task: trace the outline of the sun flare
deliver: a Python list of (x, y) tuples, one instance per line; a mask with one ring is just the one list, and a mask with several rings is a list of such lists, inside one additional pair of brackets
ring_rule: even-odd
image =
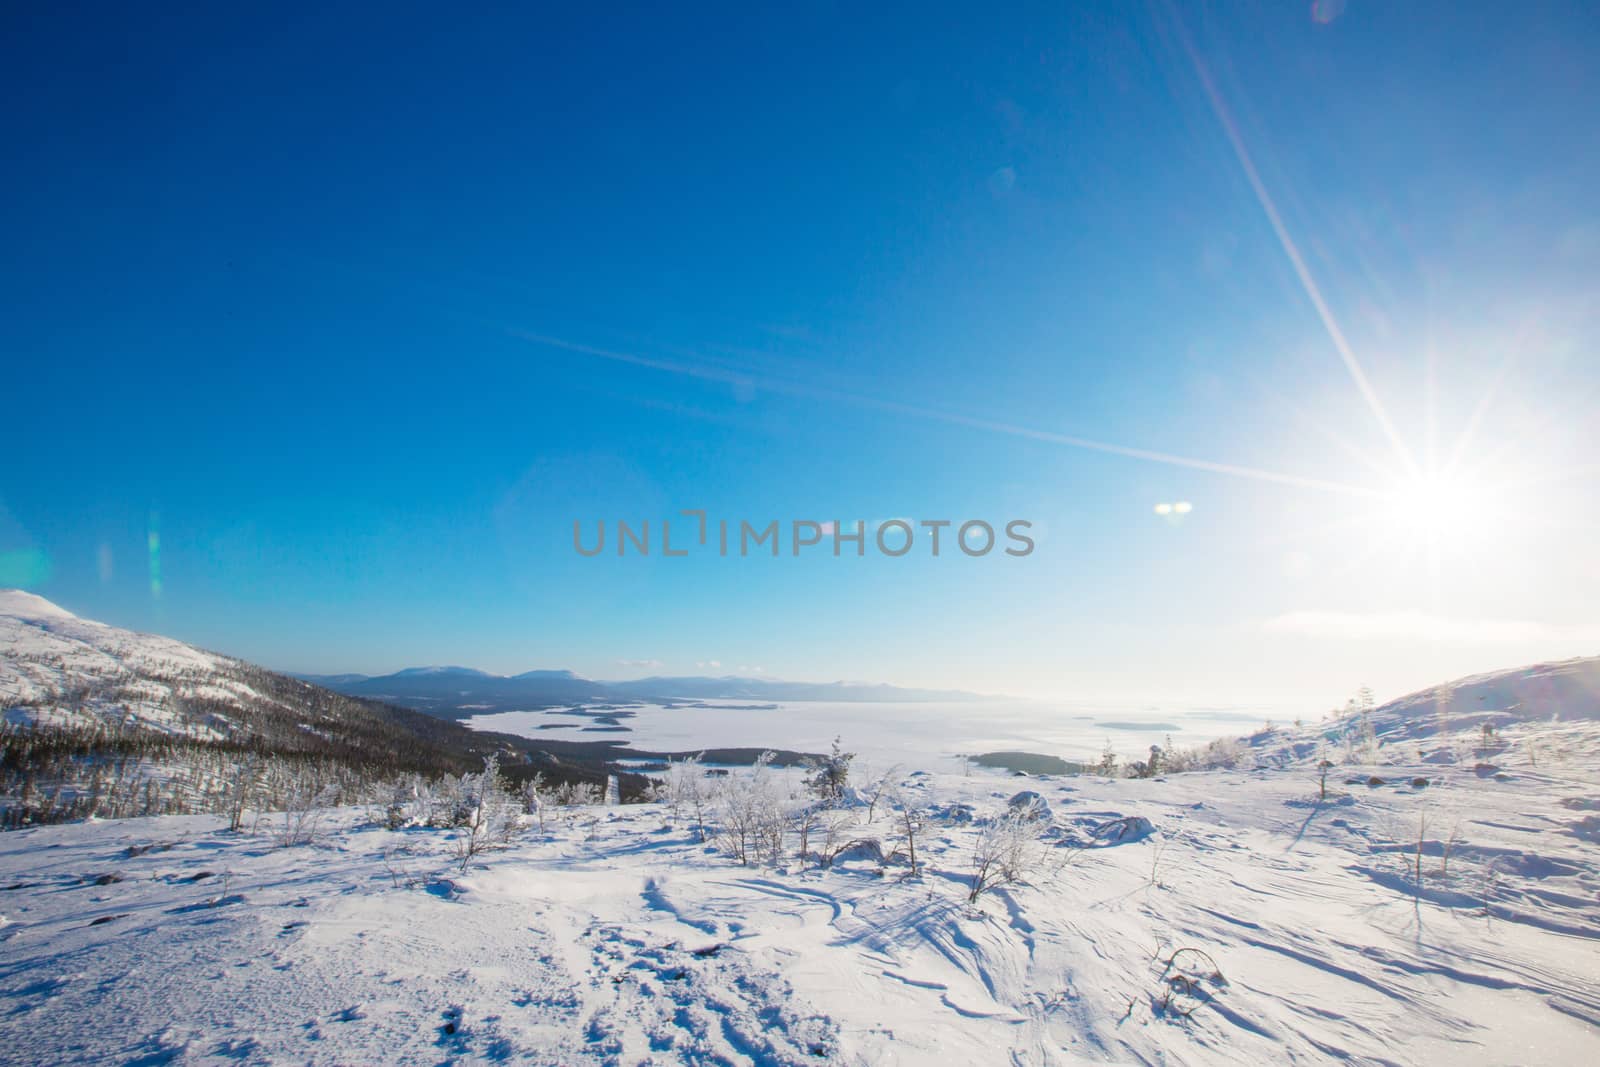
[(1494, 525), (1494, 512), (1486, 489), (1468, 480), (1454, 476), (1432, 473), (1409, 479), (1388, 496), (1385, 516), (1389, 525), (1412, 541), (1438, 547), (1463, 546), (1482, 542), (1484, 535)]

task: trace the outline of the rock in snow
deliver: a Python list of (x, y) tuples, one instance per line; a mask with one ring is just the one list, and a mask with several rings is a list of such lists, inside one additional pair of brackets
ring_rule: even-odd
[(1011, 812), (1033, 820), (1047, 819), (1050, 815), (1050, 805), (1039, 793), (1032, 791), (1021, 791), (1012, 796), (1006, 805)]
[(1149, 819), (1142, 816), (1128, 816), (1115, 819), (1098, 826), (1092, 835), (1097, 843), (1105, 845), (1113, 845), (1131, 841), (1141, 840), (1156, 831)]

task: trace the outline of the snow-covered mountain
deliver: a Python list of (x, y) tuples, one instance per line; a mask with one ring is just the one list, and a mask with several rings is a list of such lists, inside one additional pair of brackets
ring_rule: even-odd
[(206, 738), (224, 738), (232, 728), (228, 722), (186, 713), (179, 695), (205, 700), (246, 702), (260, 697), (230, 671), (235, 662), (165, 637), (128, 631), (80, 618), (41, 597), (19, 590), (4, 590), (0, 592), (0, 687), (9, 721), (85, 725), (99, 720)]
[(1348, 758), (1353, 748), (1384, 749), (1390, 756), (1443, 764), (1488, 758), (1505, 746), (1505, 738), (1514, 732), (1533, 738), (1593, 738), (1593, 726), (1600, 722), (1600, 657), (1584, 657), (1482, 673), (1435, 685), (1367, 709), (1352, 710), (1334, 720), (1263, 729), (1245, 739), (1255, 759), (1280, 765), (1336, 755)]
[[(134, 632), (83, 619), (32, 593), (0, 590), (0, 707), (8, 737), (29, 754), (0, 769), (0, 813), (16, 814), (4, 795), (12, 786), (64, 792), (69, 806), (79, 780), (100, 777), (108, 760), (129, 773), (126, 787), (151, 779), (163, 790), (184, 773), (195, 777), (203, 811), (231, 765), (248, 756), (338, 767), (345, 781), (371, 781), (405, 771), (436, 775), (476, 769), (486, 754), (500, 752), (521, 765), (549, 764), (552, 745), (470, 730), (458, 724), (376, 700), (355, 697), (161, 636)], [(558, 772), (588, 779), (610, 770), (603, 757), (571, 746)]]
[(313, 750), (346, 747), (378, 759), (394, 749), (395, 739), (381, 744), (378, 735), (391, 734), (415, 744), (419, 730), (434, 738), (441, 734), (437, 723), (405, 710), (353, 699), (235, 658), (202, 650), (163, 636), (133, 632), (78, 617), (37, 595), (9, 589), (0, 593), (0, 685), (6, 721), (15, 725), (149, 732), (208, 742), (255, 743), (277, 748)]
[(587, 680), (566, 671), (535, 671), (513, 676), (497, 675), (471, 668), (451, 666), (409, 668), (383, 676), (323, 676), (318, 683), (350, 695), (371, 698), (447, 718), (467, 717), (485, 711), (557, 706), (576, 703), (604, 703), (614, 698), (604, 684)]
[(374, 698), (443, 717), (462, 718), (493, 712), (549, 708), (577, 704), (636, 703), (666, 703), (701, 700), (743, 700), (757, 702), (853, 701), (858, 702), (943, 702), (977, 700), (977, 694), (954, 691), (905, 688), (882, 684), (847, 682), (815, 683), (731, 676), (652, 677), (622, 681), (593, 681), (568, 670), (542, 669), (506, 676), (458, 666), (411, 667), (382, 677), (351, 674), (298, 676), (344, 693)]
[(1479, 674), (1423, 690), (1384, 704), (1372, 713), (1376, 730), (1387, 740), (1433, 736), (1442, 729), (1480, 728), (1486, 724), (1496, 731), (1516, 723), (1563, 722), (1600, 718), (1600, 657), (1587, 657)]

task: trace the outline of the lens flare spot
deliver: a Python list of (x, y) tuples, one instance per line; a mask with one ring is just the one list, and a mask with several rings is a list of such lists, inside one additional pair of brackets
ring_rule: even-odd
[(162, 582), (160, 552), (160, 538), (158, 517), (152, 512), (147, 537), (149, 580), (149, 586), (152, 599), (160, 599), (162, 592)]
[(33, 588), (44, 584), (50, 577), (53, 569), (49, 555), (43, 549), (31, 548), (0, 551), (0, 587)]
[(1345, 0), (1314, 0), (1311, 6), (1311, 13), (1313, 21), (1322, 25), (1330, 24), (1336, 20), (1344, 14), (1346, 6)]

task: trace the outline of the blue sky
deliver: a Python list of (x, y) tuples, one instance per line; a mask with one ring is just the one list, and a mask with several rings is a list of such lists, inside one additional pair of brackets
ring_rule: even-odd
[[(10, 15), (0, 48), (8, 111), (1, 332), (10, 442), (0, 473), (0, 577), (109, 623), (159, 631), (286, 669), (372, 671), (447, 661), (506, 671), (566, 666), (597, 677), (706, 672), (884, 680), (1022, 693), (1329, 704), (1364, 682), (1391, 693), (1469, 671), (1600, 650), (1594, 475), (1600, 162), (1600, 20), (1586, 4), (1376, 4), (994, 6), (988, 9), (643, 10), (446, 12), (436, 6), (150, 10), (108, 6)], [(573, 520), (658, 520), (694, 506), (731, 519), (1030, 519), (1039, 545), (1029, 558), (581, 559), (570, 547)], [(1339, 492), (1077, 447), (1062, 436), (1344, 486)]]

